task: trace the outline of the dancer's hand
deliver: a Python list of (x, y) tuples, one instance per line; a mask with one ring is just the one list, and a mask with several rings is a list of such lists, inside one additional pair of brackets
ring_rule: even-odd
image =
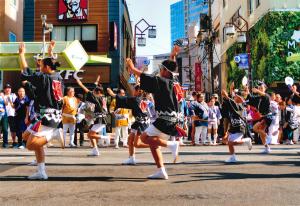
[(254, 93), (258, 93), (260, 91), (256, 88), (252, 88), (252, 92)]
[(115, 97), (117, 95), (110, 89), (112, 88), (107, 88), (107, 91), (110, 96)]
[(22, 42), (19, 44), (19, 55), (24, 55), (26, 51), (25, 44), (26, 43)]
[(131, 59), (129, 58), (126, 59), (126, 64), (129, 69), (132, 70), (133, 70), (134, 66), (134, 65)]

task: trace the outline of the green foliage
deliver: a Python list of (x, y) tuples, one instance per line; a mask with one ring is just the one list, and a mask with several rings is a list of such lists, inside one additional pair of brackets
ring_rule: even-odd
[[(300, 45), (296, 44), (296, 48), (288, 48), (288, 41), (292, 41), (291, 37), (293, 34), (294, 30), (300, 30), (300, 12), (269, 12), (259, 21), (256, 24), (250, 31), (251, 47), (252, 69), (254, 79), (263, 79), (267, 83), (271, 83), (275, 81), (283, 81), (286, 76), (291, 76), (296, 80), (300, 80), (300, 62), (288, 63), (286, 60), (289, 52), (296, 53), (300, 53)], [(235, 66), (228, 64), (229, 68), (228, 81), (236, 81), (244, 71), (237, 72)], [(229, 63), (237, 53), (238, 44), (234, 44), (227, 52)]]

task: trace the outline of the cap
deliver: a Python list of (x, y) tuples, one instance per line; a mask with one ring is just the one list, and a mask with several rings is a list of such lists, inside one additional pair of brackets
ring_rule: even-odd
[(6, 84), (4, 87), (4, 89), (8, 88), (12, 88), (10, 84)]

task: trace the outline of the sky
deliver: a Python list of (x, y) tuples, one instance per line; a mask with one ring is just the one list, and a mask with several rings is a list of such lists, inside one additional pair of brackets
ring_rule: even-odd
[[(157, 38), (153, 39), (146, 38), (146, 47), (137, 47), (137, 56), (150, 56), (158, 54), (169, 53), (171, 48), (170, 47), (171, 36), (170, 33), (170, 5), (180, 0), (126, 0), (129, 10), (131, 20), (133, 24), (133, 30), (136, 23), (143, 18), (151, 25), (156, 25), (157, 31)], [(146, 34), (148, 36), (147, 31)]]

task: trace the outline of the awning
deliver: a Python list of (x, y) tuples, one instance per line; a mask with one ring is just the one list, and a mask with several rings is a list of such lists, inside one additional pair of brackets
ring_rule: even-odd
[(89, 55), (89, 60), (88, 58), (87, 64), (110, 64), (112, 63), (112, 59), (107, 57), (106, 55)]
[(292, 54), (291, 56), (287, 57), (287, 62), (293, 62), (300, 61), (300, 53), (295, 53), (297, 54)]

